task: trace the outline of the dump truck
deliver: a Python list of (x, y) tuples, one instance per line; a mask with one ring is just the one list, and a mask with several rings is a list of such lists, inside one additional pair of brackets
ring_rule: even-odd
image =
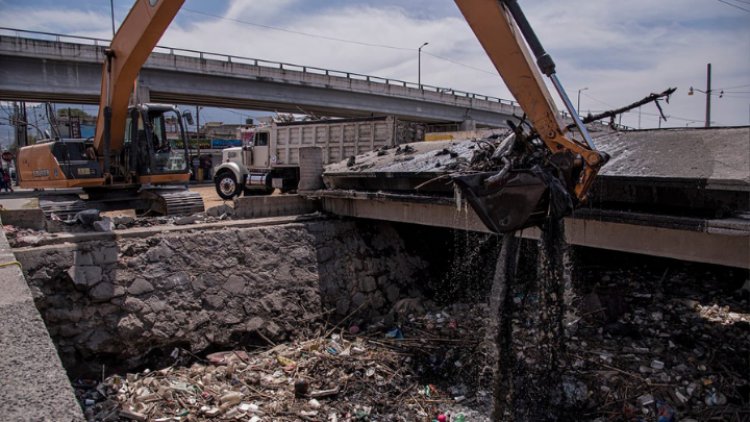
[(274, 122), (269, 125), (250, 128), (243, 140), (243, 146), (224, 149), (222, 153), (222, 163), (214, 167), (214, 181), (218, 195), (224, 199), (231, 199), (242, 194), (249, 195), (260, 195), (269, 194), (277, 188), (283, 192), (296, 191), (300, 176), (299, 165), (301, 147), (317, 146), (322, 149), (322, 165), (343, 160), (379, 148), (395, 146), (404, 143), (421, 141), (423, 137), (423, 128), (419, 123), (403, 121), (391, 116), (359, 119), (338, 119), (280, 123)]

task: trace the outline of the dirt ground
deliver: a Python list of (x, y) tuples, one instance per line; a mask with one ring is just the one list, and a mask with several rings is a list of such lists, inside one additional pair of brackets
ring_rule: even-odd
[(222, 204), (233, 206), (233, 201), (225, 201), (219, 197), (213, 184), (201, 184), (199, 185), (191, 185), (190, 188), (191, 191), (198, 192), (202, 197), (204, 202), (205, 210)]

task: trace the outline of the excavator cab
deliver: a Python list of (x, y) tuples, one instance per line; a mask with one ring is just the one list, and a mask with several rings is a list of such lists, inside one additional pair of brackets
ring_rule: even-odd
[(156, 179), (168, 177), (172, 180), (182, 174), (189, 176), (188, 158), (189, 154), (188, 145), (181, 114), (174, 105), (144, 103), (130, 108), (126, 123), (123, 150), (119, 157), (119, 161), (113, 168), (113, 176), (139, 184), (148, 183), (159, 183)]

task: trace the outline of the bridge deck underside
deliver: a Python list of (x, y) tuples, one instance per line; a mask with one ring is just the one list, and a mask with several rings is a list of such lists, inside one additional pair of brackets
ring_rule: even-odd
[[(742, 268), (750, 268), (750, 220), (739, 218), (717, 219), (713, 220), (626, 212), (611, 212), (599, 210), (587, 210), (565, 219), (567, 242), (575, 245), (620, 251)], [(489, 231), (470, 207), (464, 205), (459, 209), (455, 201), (449, 198), (366, 192), (326, 190), (317, 192), (314, 196), (321, 198), (324, 210), (337, 215), (424, 225), (454, 229), (484, 232)], [(536, 239), (539, 235), (538, 227), (520, 231), (522, 237)]]

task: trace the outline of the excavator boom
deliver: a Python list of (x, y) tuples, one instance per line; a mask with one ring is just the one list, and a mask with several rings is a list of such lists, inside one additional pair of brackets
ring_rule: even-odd
[[(185, 0), (137, 0), (115, 35), (107, 52), (108, 57), (103, 65), (99, 111), (96, 124), (96, 132), (94, 140), (94, 147), (101, 155), (105, 149), (105, 127), (109, 127), (110, 137), (108, 148), (111, 152), (121, 150), (123, 143), (130, 96), (138, 73), (163, 34), (183, 4)], [(105, 125), (107, 106), (111, 114), (109, 125)]]

